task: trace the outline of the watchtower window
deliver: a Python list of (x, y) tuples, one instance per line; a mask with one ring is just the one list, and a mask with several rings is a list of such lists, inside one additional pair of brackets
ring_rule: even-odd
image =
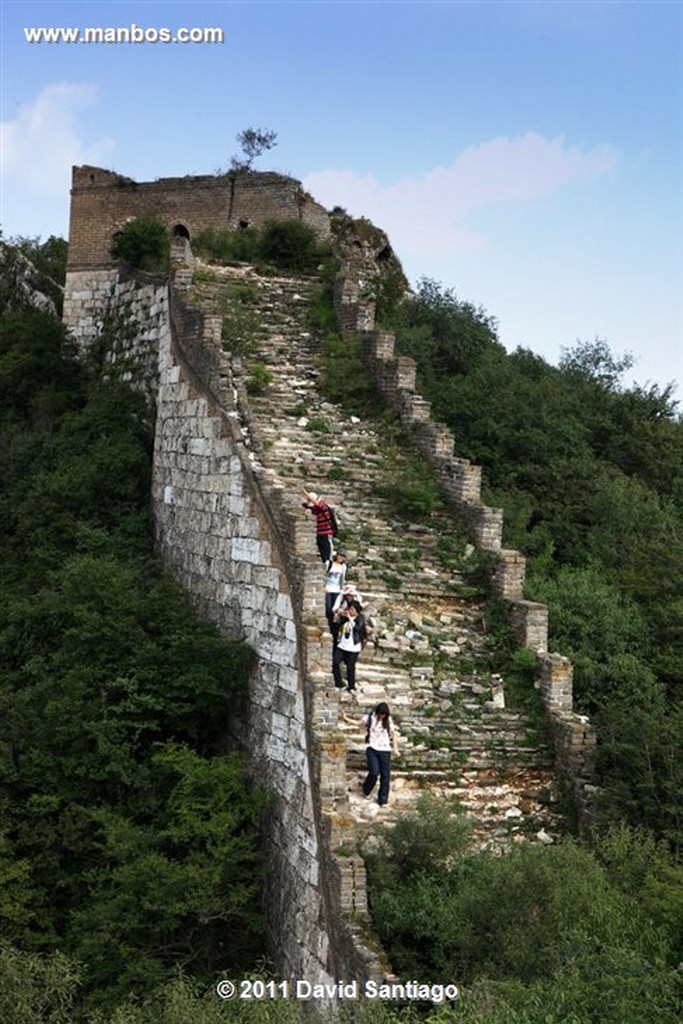
[(173, 236), (177, 238), (180, 237), (187, 239), (189, 241), (190, 237), (190, 233), (186, 226), (181, 223), (179, 223), (174, 226), (173, 231)]
[(241, 219), (238, 223), (238, 229), (241, 231), (246, 231), (250, 226), (250, 222), (245, 219)]

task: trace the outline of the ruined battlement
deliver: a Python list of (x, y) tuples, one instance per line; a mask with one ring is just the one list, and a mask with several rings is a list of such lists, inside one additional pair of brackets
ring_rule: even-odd
[(192, 239), (203, 230), (213, 228), (234, 230), (253, 226), (260, 227), (270, 220), (299, 220), (309, 225), (326, 238), (331, 231), (328, 212), (310, 196), (296, 179), (272, 172), (247, 172), (157, 179), (151, 182), (139, 182), (109, 170), (85, 165), (73, 167), (72, 178), (68, 271), (105, 269), (114, 265), (110, 252), (115, 235), (133, 218), (156, 216), (165, 224), (171, 236)]

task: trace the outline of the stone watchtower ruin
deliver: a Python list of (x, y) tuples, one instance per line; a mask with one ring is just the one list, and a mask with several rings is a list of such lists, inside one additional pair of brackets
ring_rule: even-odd
[(269, 220), (298, 220), (311, 226), (321, 235), (328, 236), (330, 229), (329, 217), (326, 210), (312, 199), (295, 179), (275, 173), (238, 172), (215, 176), (210, 175), (159, 179), (152, 182), (139, 183), (115, 172), (91, 166), (80, 166), (73, 169), (69, 239), (69, 271), (95, 270), (113, 266), (110, 251), (115, 236), (130, 219), (153, 216), (165, 223), (171, 237), (193, 239), (200, 231), (211, 228), (237, 230), (261, 226)]
[[(82, 348), (105, 338), (104, 324), (123, 323), (127, 330), (109, 340), (106, 361), (146, 394), (155, 411), (152, 505), (157, 550), (204, 614), (227, 633), (247, 639), (257, 654), (241, 736), (258, 771), (258, 780), (273, 796), (267, 837), (269, 866), (266, 882), (271, 947), (280, 975), (325, 983), (382, 974), (381, 963), (366, 941), (368, 912), (363, 862), (348, 834), (347, 741), (339, 729), (339, 699), (319, 681), (329, 674), (329, 654), (319, 631), (324, 588), (310, 522), (300, 514), (294, 452), (288, 450), (285, 469), (264, 458), (263, 429), (289, 435), (292, 420), (276, 423), (275, 402), (266, 403), (265, 426), (248, 402), (238, 364), (222, 346), (222, 315), (197, 307), (197, 287), (192, 285), (192, 239), (206, 228), (241, 230), (275, 220), (299, 220), (326, 237), (331, 234), (331, 216), (292, 178), (266, 172), (175, 178), (139, 183), (106, 169), (74, 167), (64, 321)], [(337, 280), (336, 303), (339, 327), (362, 336), (369, 370), (435, 471), (476, 545), (497, 558), (496, 587), (508, 604), (519, 644), (538, 655), (541, 694), (553, 727), (559, 763), (570, 778), (578, 801), (587, 780), (594, 736), (588, 723), (572, 711), (571, 664), (547, 650), (547, 609), (523, 599), (524, 557), (502, 547), (502, 512), (481, 503), (479, 469), (454, 455), (454, 439), (446, 428), (432, 422), (429, 406), (415, 391), (415, 363), (393, 353), (393, 336), (374, 330), (374, 309), (365, 302), (358, 279), (366, 269), (354, 256)], [(264, 322), (281, 308), (261, 357), (280, 361), (286, 401), (300, 387), (316, 358), (305, 322), (296, 319), (312, 281), (256, 281), (253, 289), (275, 290), (261, 308)], [(161, 219), (173, 239), (170, 276), (137, 274), (114, 264), (111, 243), (129, 220), (146, 215)], [(385, 261), (391, 251), (385, 236), (368, 259)], [(361, 242), (353, 239), (349, 247), (361, 251)]]

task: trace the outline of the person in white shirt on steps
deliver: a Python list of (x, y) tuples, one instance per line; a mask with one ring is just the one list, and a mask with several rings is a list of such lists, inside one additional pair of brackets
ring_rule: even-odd
[(371, 795), (379, 776), (380, 783), (377, 803), (381, 806), (385, 806), (389, 799), (392, 752), (395, 757), (399, 755), (397, 731), (392, 720), (388, 704), (381, 701), (372, 713), (364, 715), (362, 720), (366, 739), (366, 754), (368, 773), (362, 785), (363, 792), (366, 797)]
[(335, 604), (343, 589), (345, 582), (347, 567), (347, 558), (343, 552), (336, 552), (330, 561), (326, 562), (325, 573), (325, 612), (331, 634), (335, 638), (334, 610)]

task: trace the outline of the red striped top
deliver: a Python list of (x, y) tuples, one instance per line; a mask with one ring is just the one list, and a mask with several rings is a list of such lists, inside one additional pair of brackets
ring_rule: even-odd
[(316, 532), (317, 536), (333, 536), (333, 530), (331, 512), (329, 505), (322, 501), (310, 506), (311, 511), (316, 517)]

